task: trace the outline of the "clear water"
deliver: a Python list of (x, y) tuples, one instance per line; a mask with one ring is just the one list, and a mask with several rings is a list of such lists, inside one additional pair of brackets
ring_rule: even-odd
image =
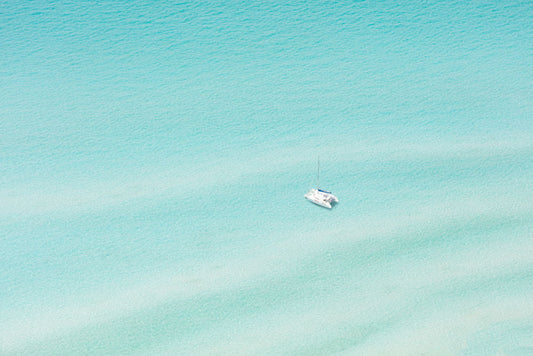
[[(528, 1), (424, 2), (394, 1), (287, 2), (211, 1), (177, 2), (109, 1), (91, 2), (5, 1), (0, 6), (0, 355), (70, 354), (352, 354), (533, 355), (533, 283), (533, 6)], [(337, 195), (341, 202), (331, 211), (310, 204), (302, 196), (315, 184), (316, 158), (321, 155), (321, 186)]]

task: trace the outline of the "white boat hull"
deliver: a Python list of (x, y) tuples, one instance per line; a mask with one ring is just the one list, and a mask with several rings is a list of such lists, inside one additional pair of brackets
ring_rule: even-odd
[(332, 207), (332, 203), (337, 203), (339, 199), (329, 192), (323, 191), (319, 189), (311, 189), (306, 195), (305, 193), (305, 198), (313, 203), (329, 209), (333, 208)]

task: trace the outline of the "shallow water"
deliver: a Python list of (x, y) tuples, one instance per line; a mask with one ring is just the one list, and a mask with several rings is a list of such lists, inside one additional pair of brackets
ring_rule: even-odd
[[(526, 2), (427, 3), (393, 2), (284, 3), (216, 2), (144, 2), (54, 3), (42, 1), (26, 5), (8, 1), (0, 9), (0, 354), (387, 354), (520, 355), (533, 353), (533, 189), (532, 7)], [(316, 158), (321, 155), (321, 186), (337, 195), (341, 202), (330, 211), (310, 204), (302, 196), (316, 181)]]

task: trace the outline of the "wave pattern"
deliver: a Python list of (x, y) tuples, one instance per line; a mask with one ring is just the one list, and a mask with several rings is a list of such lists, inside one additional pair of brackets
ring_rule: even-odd
[[(0, 355), (70, 354), (163, 354), (440, 355), (533, 354), (533, 164), (531, 6), (521, 1), (468, 3), (342, 2), (326, 4), (304, 1), (287, 3), (205, 2), (51, 3), (25, 4), (10, 2), (0, 5), (0, 117)], [(321, 183), (341, 199), (331, 212), (308, 203), (302, 195), (315, 184), (316, 156), (321, 155)]]
[[(82, 294), (65, 306), (18, 317), (1, 325), (3, 353), (133, 353), (265, 353), (269, 354), (382, 353), (410, 354), (420, 352), (452, 354), (477, 353), (481, 346), (464, 346), (479, 343), (486, 352), (521, 352), (530, 346), (524, 340), (531, 335), (533, 268), (531, 235), (533, 227), (532, 195), (522, 189), (522, 183), (483, 168), (490, 161), (490, 165), (515, 167), (523, 172), (521, 180), (533, 175), (533, 170), (528, 160), (532, 151), (521, 146), (504, 154), (488, 146), (484, 156), (469, 161), (469, 171), (452, 179), (446, 171), (424, 169), (425, 194), (402, 198), (400, 205), (393, 202), (417, 181), (410, 180), (398, 185), (388, 201), (368, 203), (349, 195), (350, 184), (334, 183), (345, 198), (333, 212), (318, 210), (297, 196), (281, 210), (278, 202), (295, 187), (287, 182), (273, 198), (258, 192), (248, 195), (256, 204), (241, 202), (258, 226), (255, 231), (239, 211), (223, 216), (233, 228), (217, 237), (203, 236), (200, 216), (193, 215), (193, 227), (188, 231), (200, 245), (186, 258), (169, 263), (172, 254), (181, 252), (183, 233), (176, 229), (160, 240), (168, 251), (129, 251), (136, 257), (156, 253), (167, 262), (165, 274), (147, 258), (142, 261), (153, 265), (148, 277), (139, 277), (140, 271), (127, 266), (127, 273), (137, 274), (138, 280), (98, 295)], [(93, 255), (85, 262), (64, 256), (70, 264), (56, 267), (58, 272), (77, 270), (89, 277), (101, 269), (85, 271), (92, 258), (118, 270), (121, 266), (115, 262), (105, 262), (104, 253), (121, 258), (135, 243), (123, 238), (115, 251), (107, 238), (117, 239), (126, 231), (130, 234), (143, 223), (128, 230), (122, 225), (109, 234), (94, 245), (85, 242), (86, 253)], [(221, 182), (202, 183), (201, 178), (193, 189), (198, 196), (209, 195), (201, 209), (211, 210), (257, 180), (249, 161), (234, 178), (225, 181), (223, 192), (213, 196)], [(123, 215), (110, 222), (97, 221), (107, 226), (120, 223), (135, 205), (142, 203), (137, 216), (152, 214), (180, 195), (177, 183), (170, 191), (178, 195), (159, 193), (133, 199), (110, 207), (105, 198), (99, 201), (106, 215), (124, 209)], [(403, 165), (420, 165), (420, 160), (392, 158), (385, 154), (373, 162), (392, 169), (380, 173), (380, 182), (401, 181)], [(297, 161), (287, 166), (256, 167), (265, 177), (283, 177), (310, 164)], [(254, 209), (277, 220), (276, 232), (264, 234), (265, 222), (256, 220)], [(452, 149), (452, 158), (432, 160), (440, 166), (450, 166), (462, 156)], [(281, 215), (296, 209), (302, 211), (298, 221), (283, 222)], [(41, 224), (35, 228), (52, 231), (48, 244), (53, 244), (61, 228)], [(360, 161), (337, 160), (335, 164), (350, 170), (360, 166)], [(69, 222), (83, 226), (94, 221), (84, 221), (75, 211)], [(360, 179), (356, 184), (372, 189), (373, 179)], [(487, 345), (481, 341), (495, 335), (503, 342)], [(481, 173), (485, 178), (473, 187), (469, 181)], [(372, 177), (372, 167), (359, 172), (360, 177)], [(158, 223), (170, 223), (174, 216), (162, 215)], [(446, 152), (434, 152), (435, 157), (451, 156)], [(169, 193), (168, 185), (164, 183), (160, 188)], [(145, 239), (140, 245), (150, 250)], [(91, 232), (83, 238), (96, 238)], [(61, 216), (67, 212), (52, 212)]]

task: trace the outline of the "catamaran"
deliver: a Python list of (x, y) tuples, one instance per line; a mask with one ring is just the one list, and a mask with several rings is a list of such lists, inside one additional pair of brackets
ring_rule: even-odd
[(317, 180), (317, 189), (312, 189), (307, 193), (305, 194), (305, 198), (314, 203), (323, 207), (330, 209), (332, 208), (332, 203), (338, 203), (338, 198), (330, 192), (323, 190), (319, 188), (319, 175), (320, 165), (318, 159)]

